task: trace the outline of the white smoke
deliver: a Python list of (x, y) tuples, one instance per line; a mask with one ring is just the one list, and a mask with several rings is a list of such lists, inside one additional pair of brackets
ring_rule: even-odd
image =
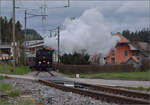
[[(60, 32), (60, 49), (61, 53), (71, 53), (75, 51), (81, 51), (82, 49), (86, 49), (89, 54), (92, 55), (97, 53), (101, 53), (102, 55), (106, 55), (110, 50), (111, 48), (115, 46), (118, 39), (118, 37), (114, 36), (111, 35), (111, 30), (110, 32), (111, 27), (108, 25), (107, 25), (105, 20), (103, 16), (98, 10), (99, 9), (93, 8), (95, 9), (89, 9), (84, 12), (80, 17), (73, 20), (67, 18), (64, 23), (64, 25), (65, 29)], [(56, 38), (50, 38), (46, 37), (45, 40), (45, 44), (48, 46), (53, 48), (57, 50), (57, 42)]]

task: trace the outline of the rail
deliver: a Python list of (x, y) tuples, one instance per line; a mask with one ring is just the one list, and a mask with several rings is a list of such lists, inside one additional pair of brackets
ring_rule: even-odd
[[(100, 87), (92, 85), (87, 84), (88, 89), (87, 90), (85, 89), (75, 88), (71, 87), (67, 87), (63, 85), (58, 84), (48, 81), (42, 80), (40, 80), (38, 81), (46, 85), (57, 88), (58, 89), (68, 92), (71, 92), (80, 94), (85, 96), (89, 96), (96, 99), (103, 101), (114, 103), (125, 104), (142, 104), (146, 105), (150, 104), (149, 100), (147, 100), (147, 93), (145, 98), (146, 99), (140, 98), (146, 94), (142, 93), (144, 94), (139, 93), (139, 94), (135, 92), (136, 94), (126, 91), (123, 92), (123, 91), (113, 89), (112, 91), (111, 89), (111, 92), (114, 91), (113, 94), (111, 94), (109, 93), (111, 88), (105, 88), (104, 92), (103, 90), (102, 92), (100, 88), (104, 88), (105, 87)], [(127, 95), (122, 95), (124, 94), (129, 94)], [(119, 96), (118, 93), (121, 93)], [(89, 89), (92, 88), (92, 90)], [(137, 97), (138, 95), (138, 99)], [(132, 95), (133, 94), (135, 95)], [(149, 98), (149, 95), (148, 96)]]

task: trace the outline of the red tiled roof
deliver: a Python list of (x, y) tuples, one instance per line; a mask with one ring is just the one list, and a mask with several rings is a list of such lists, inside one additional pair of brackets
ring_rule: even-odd
[(130, 41), (122, 35), (119, 33), (115, 34), (113, 35), (115, 36), (117, 36), (121, 39), (117, 41), (119, 42), (117, 43), (129, 43)]

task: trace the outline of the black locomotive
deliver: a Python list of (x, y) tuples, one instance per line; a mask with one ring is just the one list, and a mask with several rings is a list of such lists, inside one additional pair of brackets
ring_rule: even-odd
[(36, 51), (35, 64), (35, 69), (40, 72), (44, 72), (42, 71), (47, 72), (48, 72), (52, 70), (53, 60), (53, 54), (54, 50), (44, 48)]

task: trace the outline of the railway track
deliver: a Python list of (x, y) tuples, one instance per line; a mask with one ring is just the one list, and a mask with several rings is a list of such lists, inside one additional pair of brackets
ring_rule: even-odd
[(46, 85), (57, 88), (58, 89), (68, 92), (71, 92), (86, 96), (88, 96), (99, 100), (108, 102), (109, 103), (126, 104), (137, 104), (148, 105), (150, 104), (149, 97), (150, 99), (149, 94), (136, 92), (125, 90), (115, 88), (104, 86), (99, 86), (88, 84), (78, 83), (74, 83), (74, 86), (69, 87), (64, 85), (62, 84), (64, 83), (59, 82), (59, 83), (55, 81), (55, 82), (47, 80), (40, 80), (38, 81)]
[(138, 92), (127, 90), (122, 89), (114, 88), (107, 86), (94, 85), (88, 84), (82, 84), (84, 85), (88, 87), (88, 88), (92, 90), (96, 90), (109, 93), (112, 94), (120, 95), (128, 97), (139, 98), (139, 99), (148, 100), (150, 99), (150, 94), (142, 93), (143, 92)]

